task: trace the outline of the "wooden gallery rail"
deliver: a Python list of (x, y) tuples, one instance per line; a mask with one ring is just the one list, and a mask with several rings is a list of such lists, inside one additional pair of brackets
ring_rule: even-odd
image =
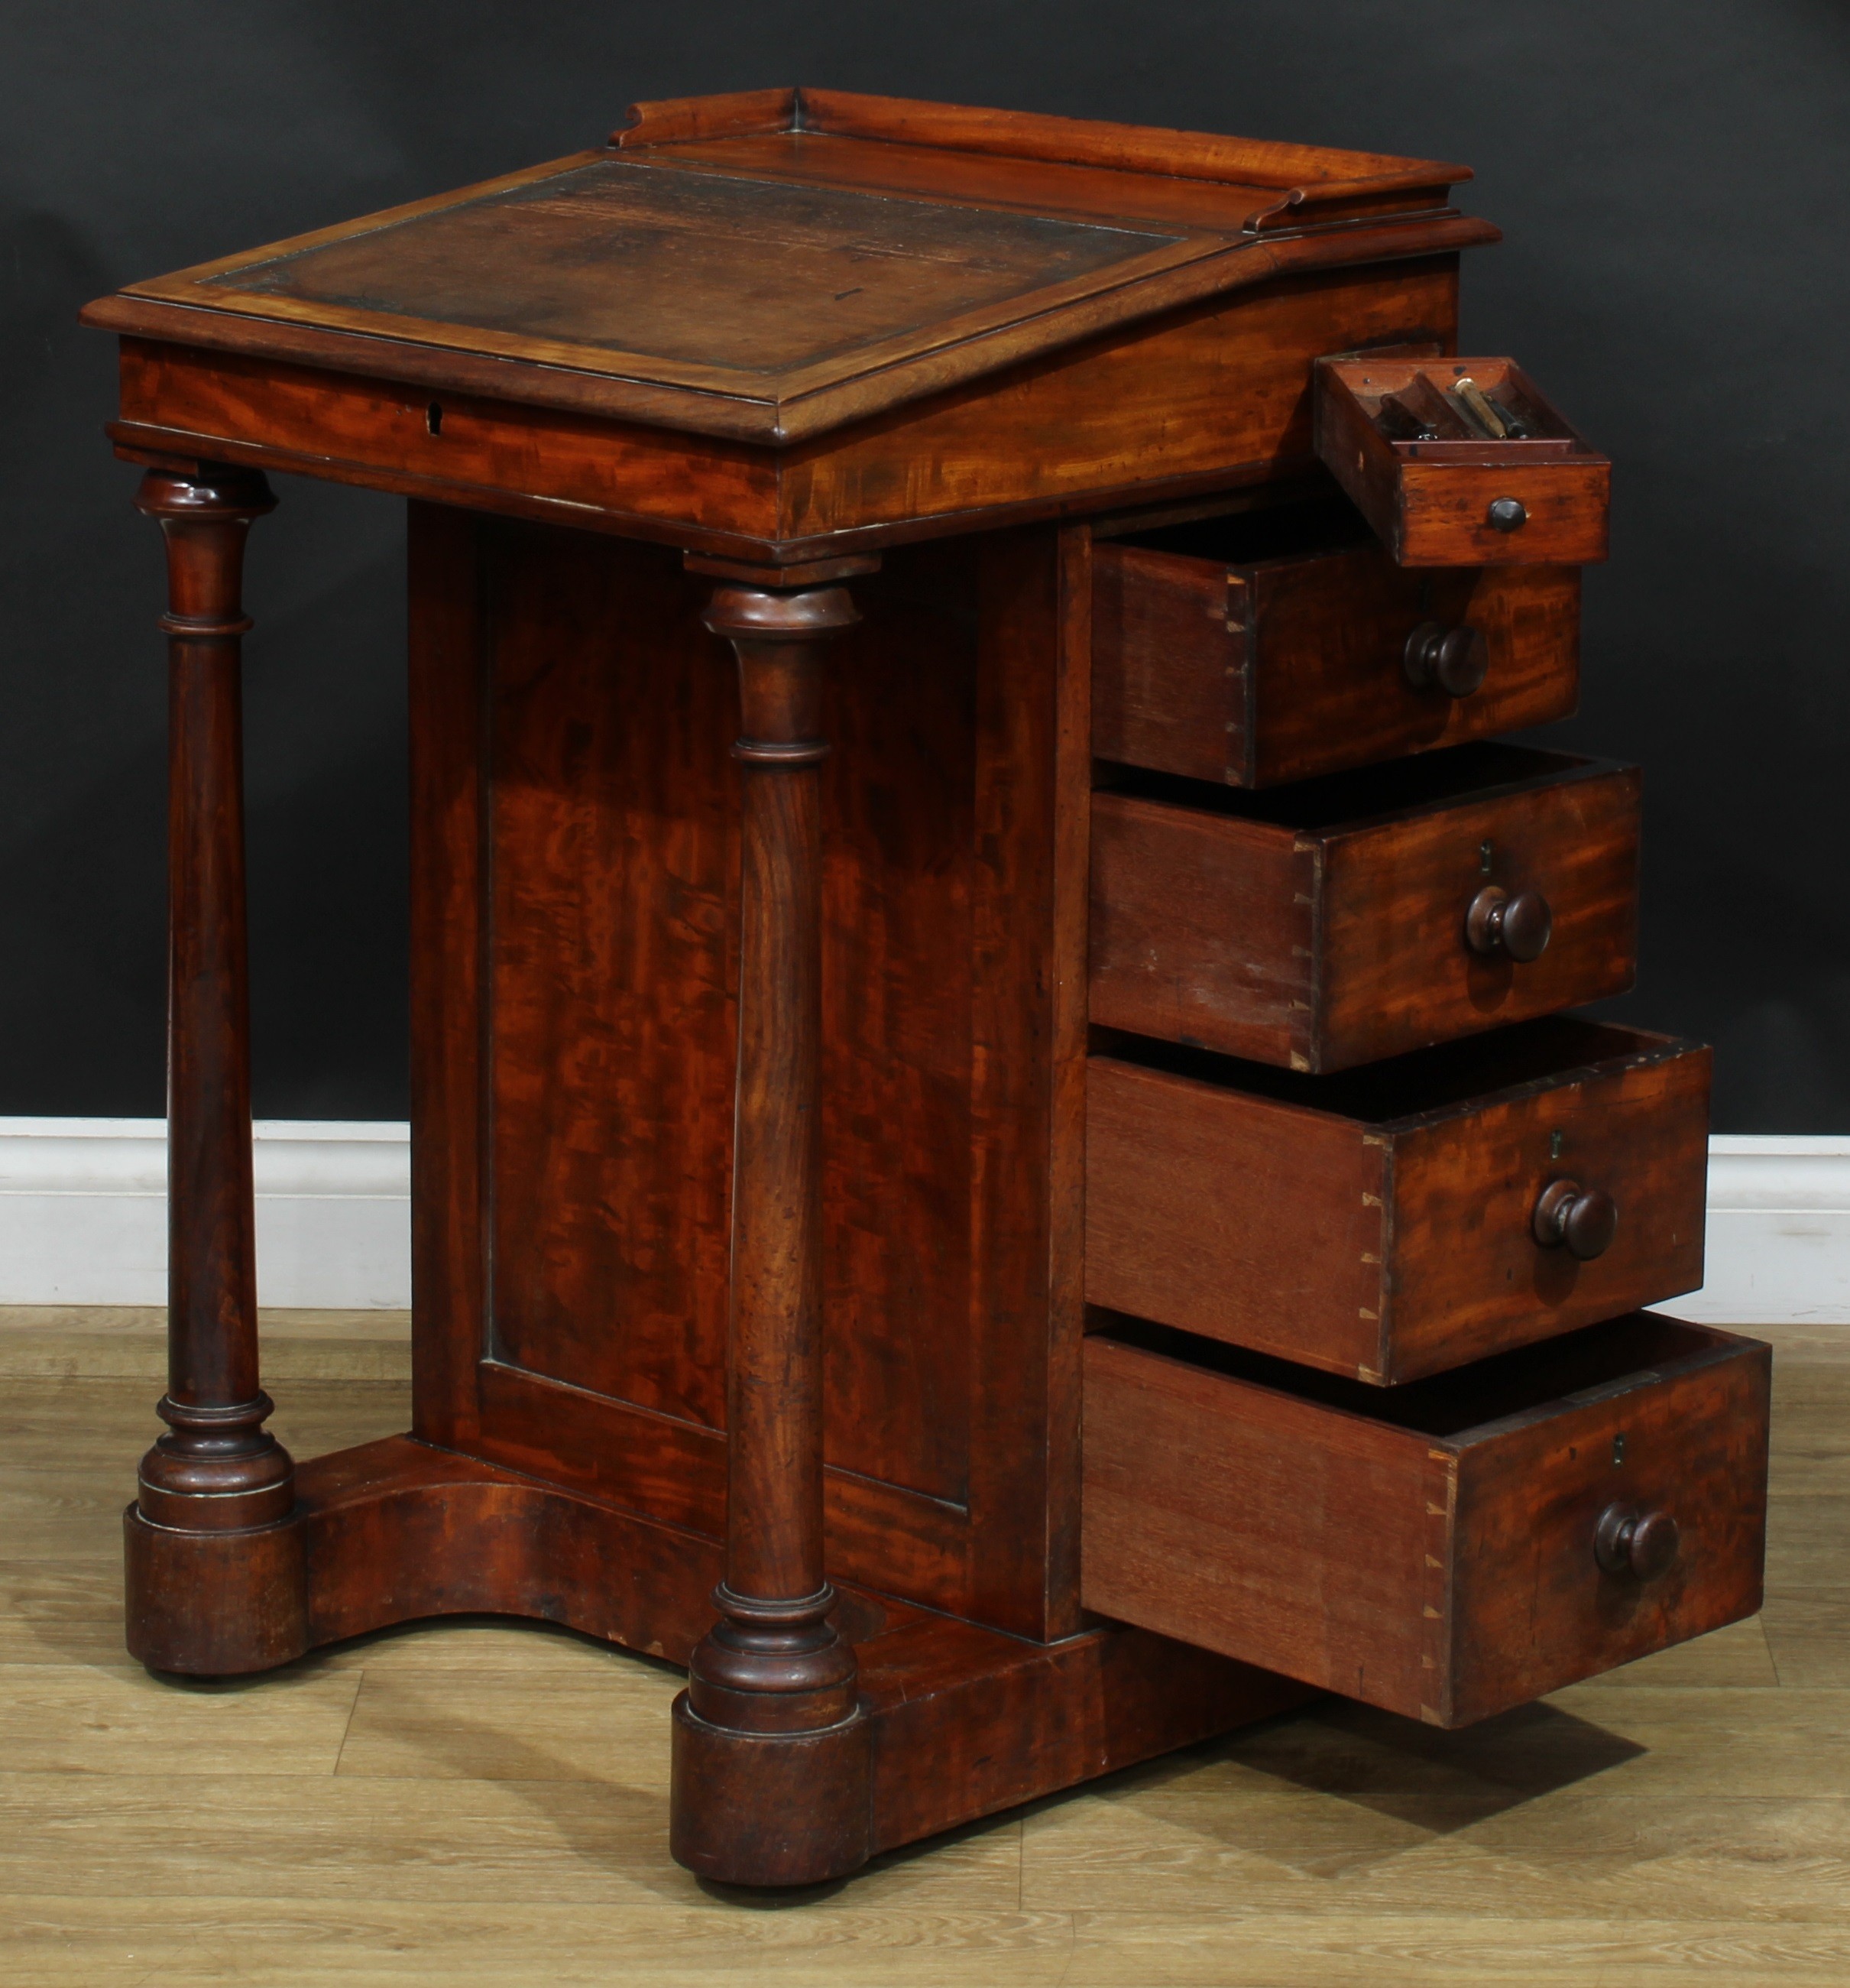
[[(674, 1717), (673, 1854), (715, 1878), (792, 1885), (851, 1872), (871, 1854), (1335, 1690), (1443, 1726), (1463, 1723), (1754, 1610), (1763, 1554), (1766, 1350), (1639, 1310), (1700, 1283), (1707, 1052), (1561, 1011), (1626, 989), (1633, 975), (1639, 790), (1632, 769), (1497, 740), (1573, 709), (1581, 565), (1604, 556), (1608, 468), (1511, 360), (1456, 355), (1459, 255), (1495, 233), (1449, 204), (1458, 167), (804, 90), (641, 106), (606, 147), (123, 290), (85, 313), (122, 341), (117, 447), (167, 539), (171, 695), (171, 1379), (127, 1525), (129, 1647), (159, 1669), (236, 1675), (380, 1626), (457, 1610), (540, 1616), (689, 1666)], [(279, 470), (410, 499), (415, 1410), (406, 1435), (294, 1464), (265, 1430), (255, 1300), (239, 722), (241, 551)]]

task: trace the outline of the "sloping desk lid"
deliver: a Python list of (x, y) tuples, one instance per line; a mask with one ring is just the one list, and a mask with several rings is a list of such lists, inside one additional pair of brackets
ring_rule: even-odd
[(809, 437), (1108, 329), (1296, 267), (1426, 252), (1496, 237), (1445, 204), (1466, 167), (1341, 151), (812, 90), (778, 90), (638, 106), (608, 147), (139, 284), (88, 307), (84, 321), (110, 330), (776, 444)]

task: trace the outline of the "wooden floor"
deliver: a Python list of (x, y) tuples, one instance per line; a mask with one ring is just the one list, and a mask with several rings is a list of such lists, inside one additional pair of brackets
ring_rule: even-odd
[[(118, 1516), (154, 1423), (161, 1354), (147, 1314), (0, 1313), (0, 1374), (8, 1377), (0, 1459), (0, 1978), (9, 1988), (439, 1984), (439, 1988), (592, 1983), (1068, 1984), (1622, 1984), (1850, 1983), (1850, 1332), (1779, 1334), (1770, 1604), (1764, 1618), (1455, 1736), (1337, 1702), (891, 1857), (848, 1885), (796, 1896), (719, 1895), (670, 1864), (665, 1843), (667, 1710), (678, 1674), (559, 1631), (478, 1622), (434, 1625), (360, 1641), (255, 1682), (190, 1689), (151, 1679), (121, 1651)], [(295, 1314), (275, 1320), (265, 1351), (279, 1432), (299, 1456), (393, 1431), (406, 1420), (402, 1321)]]

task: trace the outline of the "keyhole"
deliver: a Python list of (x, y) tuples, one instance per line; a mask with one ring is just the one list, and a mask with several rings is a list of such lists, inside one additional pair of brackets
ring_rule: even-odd
[(433, 437), (441, 434), (443, 418), (443, 411), (440, 404), (434, 401), (427, 405), (426, 414), (427, 431)]
[(1492, 872), (1494, 850), (1492, 841), (1486, 840), (1480, 844), (1480, 874), (1489, 876)]
[(1615, 1435), (1612, 1444), (1612, 1462), (1615, 1467), (1622, 1466), (1625, 1461), (1626, 1443), (1626, 1435), (1622, 1432)]

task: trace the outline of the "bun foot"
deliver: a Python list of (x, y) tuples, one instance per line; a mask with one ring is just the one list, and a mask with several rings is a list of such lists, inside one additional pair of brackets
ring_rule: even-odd
[(269, 1669), (304, 1654), (309, 1646), (306, 1556), (302, 1526), (292, 1520), (237, 1530), (186, 1531), (150, 1523), (132, 1505), (125, 1513), (127, 1639), (129, 1654), (153, 1668), (201, 1677), (232, 1677)]
[(812, 1732), (750, 1734), (711, 1725), (691, 1709), (684, 1692), (673, 1707), (673, 1760), (670, 1804), (670, 1851), (677, 1861), (701, 1877), (728, 1884), (768, 1888), (811, 1885), (847, 1876), (866, 1863), (871, 1848), (871, 1726), (859, 1709), (841, 1723)]

